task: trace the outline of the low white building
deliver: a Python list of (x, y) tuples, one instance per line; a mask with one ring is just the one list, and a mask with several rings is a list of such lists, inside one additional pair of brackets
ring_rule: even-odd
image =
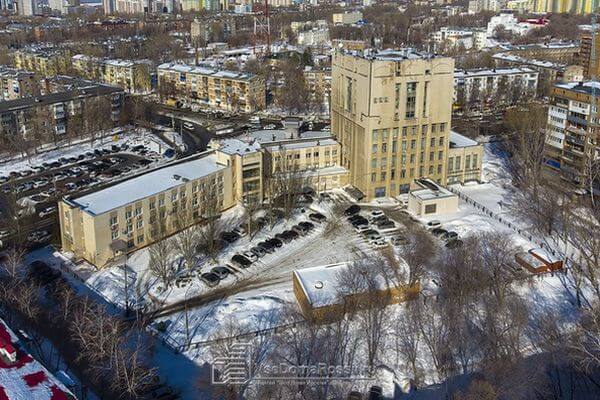
[(443, 27), (438, 31), (434, 32), (432, 35), (432, 40), (439, 44), (447, 42), (456, 46), (462, 45), (465, 49), (469, 49), (473, 48), (477, 50), (480, 50), (486, 47), (487, 37), (485, 30), (479, 29), (470, 29), (451, 27)]
[(520, 22), (514, 14), (508, 13), (502, 13), (491, 18), (487, 26), (487, 33), (488, 37), (493, 37), (497, 27), (502, 26), (508, 31), (516, 35), (524, 35), (533, 29), (540, 28), (546, 25), (538, 20), (529, 20)]
[(438, 185), (429, 179), (422, 178), (413, 181), (409, 194), (408, 203), (408, 210), (415, 215), (427, 217), (441, 215), (455, 214), (458, 210), (458, 196), (446, 189)]

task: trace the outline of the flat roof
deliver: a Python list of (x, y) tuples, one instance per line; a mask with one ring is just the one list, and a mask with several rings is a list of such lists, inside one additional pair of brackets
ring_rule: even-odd
[[(263, 129), (249, 132), (244, 136), (257, 140), (259, 143), (264, 144), (289, 140), (296, 140), (291, 137), (291, 132), (284, 129)], [(298, 133), (298, 139), (324, 139), (331, 138), (331, 131), (305, 131)]]
[(426, 178), (424, 178), (415, 180), (415, 183), (421, 187), (417, 188), (410, 191), (411, 195), (419, 199), (424, 201), (442, 198), (447, 198), (456, 197), (457, 195), (442, 187), (437, 184), (431, 180)]
[(585, 82), (558, 83), (554, 85), (555, 88), (570, 90), (590, 95), (594, 94), (598, 94), (600, 90), (600, 82), (596, 81), (587, 81)]
[(398, 61), (422, 59), (444, 58), (443, 57), (430, 53), (424, 52), (420, 52), (412, 48), (403, 48), (399, 49), (388, 49), (377, 51), (370, 49), (362, 50), (364, 51), (346, 50), (342, 49), (337, 51), (343, 54), (372, 60), (391, 61)]
[[(201, 178), (222, 170), (227, 167), (217, 163), (215, 154), (210, 154), (203, 157), (159, 168), (121, 182), (111, 186), (69, 201), (73, 205), (78, 206), (84, 211), (92, 215), (99, 215), (182, 185), (186, 183), (183, 179), (192, 180)], [(174, 178), (179, 175), (179, 179)]]
[[(293, 273), (297, 280), (300, 284), (310, 304), (314, 308), (323, 307), (341, 303), (343, 298), (352, 295), (364, 293), (369, 289), (364, 285), (356, 284), (360, 287), (351, 288), (344, 284), (346, 274), (360, 274), (359, 269), (373, 267), (365, 264), (358, 262), (345, 262), (296, 270)], [(378, 290), (383, 290), (394, 286), (393, 283), (398, 284), (395, 272), (391, 267), (386, 267), (377, 272), (374, 277)], [(400, 258), (399, 262), (406, 268), (406, 262)]]
[(479, 145), (479, 143), (478, 142), (460, 134), (454, 131), (450, 131), (449, 139), (450, 141), (450, 148), (455, 148), (470, 147)]
[(527, 73), (533, 73), (537, 74), (538, 72), (530, 68), (524, 67), (520, 68), (506, 68), (484, 69), (476, 69), (464, 70), (456, 69), (454, 75), (456, 80), (458, 78), (475, 77), (489, 76), (500, 75), (509, 75)]
[(16, 111), (34, 106), (43, 105), (49, 105), (69, 101), (78, 98), (82, 98), (97, 95), (105, 95), (113, 93), (123, 92), (123, 89), (113, 86), (102, 84), (91, 84), (85, 87), (80, 87), (60, 92), (39, 96), (23, 98), (0, 102), (0, 112)]
[(220, 141), (220, 147), (217, 149), (220, 151), (227, 154), (235, 154), (242, 155), (254, 153), (260, 150), (260, 145), (255, 142), (251, 143), (235, 138), (230, 139), (225, 139)]
[(290, 150), (305, 148), (320, 146), (328, 146), (337, 144), (336, 140), (329, 138), (318, 140), (301, 140), (303, 139), (284, 141), (279, 143), (275, 143), (271, 146), (269, 146), (269, 149), (277, 149), (282, 148)]
[(198, 66), (184, 64), (170, 63), (165, 63), (158, 66), (157, 70), (165, 70), (183, 73), (188, 73), (206, 75), (212, 76), (218, 78), (224, 78), (240, 80), (249, 80), (256, 76), (250, 73), (237, 71), (219, 70)]

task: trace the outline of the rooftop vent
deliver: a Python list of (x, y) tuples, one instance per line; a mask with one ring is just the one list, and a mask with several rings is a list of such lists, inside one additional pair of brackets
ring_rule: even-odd
[(173, 177), (174, 180), (180, 180), (181, 178), (181, 176), (176, 174), (174, 174)]
[(315, 286), (316, 289), (322, 289), (323, 287), (323, 282), (321, 281), (316, 281), (314, 286)]

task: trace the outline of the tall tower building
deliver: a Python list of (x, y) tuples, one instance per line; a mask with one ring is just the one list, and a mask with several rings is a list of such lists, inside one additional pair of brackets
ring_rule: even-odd
[(114, 13), (115, 11), (115, 0), (103, 0), (103, 6), (104, 14), (109, 15)]
[(34, 0), (18, 0), (18, 13), (19, 15), (30, 16), (34, 15), (36, 11), (36, 1)]
[(338, 51), (334, 54), (332, 65), (331, 122), (333, 135), (342, 143), (342, 165), (350, 170), (350, 181), (369, 198), (391, 196), (407, 192), (411, 181), (420, 177), (428, 177), (442, 184), (446, 184), (446, 165), (449, 142), (453, 88), (454, 59), (418, 53), (411, 49), (362, 53)]

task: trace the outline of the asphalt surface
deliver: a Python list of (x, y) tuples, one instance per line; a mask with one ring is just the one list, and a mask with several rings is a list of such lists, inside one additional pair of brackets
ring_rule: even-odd
[[(0, 237), (4, 246), (14, 244), (16, 239), (20, 242), (31, 233), (37, 231), (48, 231), (52, 237), (48, 240), (38, 243), (28, 243), (29, 247), (37, 247), (58, 239), (59, 224), (56, 211), (46, 216), (39, 216), (40, 211), (52, 207), (57, 207), (58, 198), (67, 194), (71, 195), (88, 190), (93, 187), (98, 188), (108, 185), (114, 179), (124, 176), (127, 172), (118, 173), (125, 168), (132, 169), (129, 173), (144, 168), (136, 164), (140, 161), (149, 158), (143, 155), (126, 152), (115, 152), (110, 154), (104, 154), (65, 164), (58, 167), (46, 167), (40, 172), (36, 172), (24, 177), (14, 177), (4, 184), (0, 184), (0, 231), (8, 231), (10, 236), (6, 237)], [(55, 182), (51, 177), (60, 172), (64, 172), (83, 165), (88, 165), (97, 161), (105, 161), (107, 165), (98, 171), (94, 181), (90, 182), (90, 172), (83, 171), (79, 176), (69, 176)], [(35, 211), (32, 215), (18, 215), (19, 206), (18, 200), (27, 197), (41, 200), (34, 205)], [(24, 183), (33, 182), (43, 178), (47, 179), (48, 183), (40, 187), (27, 190), (17, 193), (13, 191), (8, 193), (8, 188), (14, 188)], [(66, 187), (70, 182), (79, 185), (76, 189), (70, 190)], [(40, 193), (49, 191), (54, 189), (55, 193), (48, 196), (41, 196)], [(20, 230), (20, 237), (15, 237), (15, 231)]]

